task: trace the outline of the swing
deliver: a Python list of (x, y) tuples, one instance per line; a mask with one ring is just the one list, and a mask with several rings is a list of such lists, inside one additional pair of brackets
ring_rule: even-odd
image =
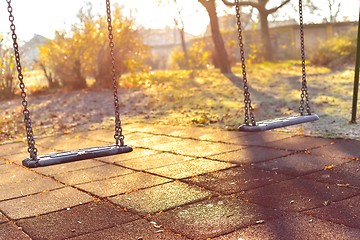
[(23, 79), (22, 68), (20, 59), (19, 48), (17, 41), (17, 36), (15, 32), (14, 17), (12, 13), (13, 9), (11, 5), (11, 0), (6, 0), (8, 4), (8, 8), (10, 27), (12, 34), (14, 52), (19, 81), (20, 81), (19, 87), (20, 86), (23, 110), (24, 120), (26, 130), (28, 149), (30, 156), (22, 161), (22, 164), (27, 167), (32, 168), (64, 163), (113, 155), (131, 152), (132, 148), (124, 144), (124, 135), (122, 134), (122, 130), (119, 109), (119, 104), (118, 93), (115, 69), (114, 48), (110, 3), (110, 0), (106, 0), (106, 9), (107, 15), (108, 33), (110, 52), (112, 63), (112, 75), (114, 94), (115, 122), (115, 132), (114, 136), (115, 140), (115, 144), (105, 146), (93, 147), (69, 151), (46, 154), (47, 155), (38, 156), (38, 151), (35, 145), (35, 141), (30, 116), (30, 112), (28, 108), (28, 103), (26, 98), (25, 85)]
[(239, 0), (235, 0), (237, 25), (239, 45), (242, 65), (243, 86), (245, 107), (244, 108), (244, 123), (238, 129), (239, 131), (250, 132), (256, 132), (263, 131), (280, 128), (293, 125), (315, 121), (320, 118), (314, 113), (310, 113), (310, 106), (309, 99), (306, 76), (305, 56), (304, 39), (303, 23), (302, 4), (302, 0), (299, 0), (300, 35), (302, 64), (302, 78), (301, 97), (299, 111), (300, 111), (300, 115), (278, 118), (269, 120), (265, 120), (257, 122), (255, 121), (255, 117), (253, 113), (253, 109), (251, 105), (251, 102), (246, 71), (246, 65), (242, 32), (241, 22), (240, 17), (240, 13)]

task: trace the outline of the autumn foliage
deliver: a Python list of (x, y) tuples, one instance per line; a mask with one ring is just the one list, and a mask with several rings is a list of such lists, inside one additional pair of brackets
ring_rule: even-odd
[[(108, 29), (106, 16), (96, 16), (92, 14), (92, 7), (90, 3), (86, 7), (81, 9), (78, 14), (79, 23), (73, 25), (71, 32), (61, 32), (57, 31), (55, 39), (48, 42), (40, 48), (40, 61), (47, 71), (52, 73), (52, 78), (59, 82), (61, 86), (71, 89), (79, 89), (87, 87), (85, 78), (90, 77), (95, 79), (94, 87), (108, 88), (113, 85), (111, 68), (112, 69), (108, 35)], [(144, 44), (137, 30), (134, 26), (132, 20), (122, 16), (120, 7), (115, 7), (112, 14), (113, 37), (116, 63), (116, 75), (119, 76), (123, 73), (140, 70), (144, 67), (143, 63), (148, 54), (148, 49)]]

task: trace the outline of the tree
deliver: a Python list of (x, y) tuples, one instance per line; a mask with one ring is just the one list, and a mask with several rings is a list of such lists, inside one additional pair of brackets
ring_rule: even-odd
[(14, 96), (15, 94), (15, 85), (16, 87), (14, 76), (16, 72), (16, 68), (14, 55), (12, 53), (12, 49), (8, 48), (3, 45), (3, 38), (0, 34), (0, 99), (5, 98), (10, 98)]
[(158, 5), (162, 5), (167, 7), (171, 7), (171, 5), (174, 5), (174, 8), (175, 12), (173, 18), (175, 26), (178, 31), (180, 36), (181, 46), (183, 53), (183, 64), (181, 64), (182, 68), (188, 69), (189, 67), (189, 57), (188, 50), (186, 45), (185, 30), (185, 25), (183, 19), (183, 10), (179, 5), (179, 4), (177, 0), (157, 0)]
[(217, 13), (215, 0), (198, 0), (198, 2), (202, 4), (204, 6), (208, 13), (210, 20), (210, 22), (211, 34), (215, 49), (215, 53), (216, 64), (220, 69), (221, 73), (226, 74), (232, 74), (231, 69), (223, 38), (220, 31)]
[[(274, 13), (284, 6), (291, 1), (289, 0), (284, 0), (279, 4), (276, 6), (269, 9), (266, 8), (267, 4), (271, 1), (269, 0), (262, 0), (250, 1), (245, 0), (239, 2), (239, 6), (250, 6), (257, 9), (259, 13), (259, 17), (261, 28), (261, 36), (265, 59), (271, 61), (273, 58), (270, 35), (268, 17), (269, 15)], [(226, 6), (235, 6), (235, 2), (230, 2), (227, 0), (222, 0)]]

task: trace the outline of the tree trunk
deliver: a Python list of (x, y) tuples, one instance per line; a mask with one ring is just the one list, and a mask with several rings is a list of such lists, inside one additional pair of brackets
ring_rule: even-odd
[(265, 11), (259, 10), (260, 19), (261, 29), (261, 36), (263, 47), (264, 54), (264, 58), (269, 61), (272, 61), (273, 59), (273, 55), (272, 50), (270, 33), (269, 28), (268, 17), (268, 13)]
[(220, 32), (217, 13), (216, 11), (216, 7), (215, 0), (198, 0), (206, 9), (208, 13), (210, 20), (210, 25), (212, 37), (213, 42), (215, 47), (217, 63), (219, 64), (219, 66), (221, 73), (226, 74), (232, 74), (231, 69), (227, 53), (225, 47), (224, 41)]
[(184, 55), (185, 64), (185, 68), (188, 69), (190, 68), (188, 53), (186, 45), (185, 37), (185, 33), (184, 28), (178, 28), (179, 30), (181, 42), (182, 48)]

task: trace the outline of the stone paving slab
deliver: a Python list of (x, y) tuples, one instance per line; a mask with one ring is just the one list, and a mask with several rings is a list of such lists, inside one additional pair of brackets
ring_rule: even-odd
[(299, 176), (318, 171), (320, 171), (328, 167), (338, 165), (347, 162), (347, 160), (339, 158), (334, 159), (321, 157), (308, 154), (300, 153), (296, 153), (298, 154), (291, 155), (284, 157), (264, 162), (254, 164), (254, 166), (258, 167), (262, 169), (276, 171), (280, 173), (286, 174), (294, 176)]
[[(81, 132), (68, 135), (69, 136), (76, 138), (87, 139), (91, 139), (101, 141), (106, 143), (109, 144), (115, 143), (114, 134), (115, 133), (114, 130), (104, 129), (100, 129), (98, 130), (89, 131), (85, 132)], [(127, 134), (128, 132), (127, 130), (124, 134), (127, 136), (131, 134)]]
[(314, 209), (306, 212), (306, 213), (316, 217), (340, 224), (350, 227), (358, 229), (358, 236), (360, 240), (360, 237), (360, 195), (337, 202), (323, 208), (318, 209)]
[(189, 128), (194, 129), (201, 129), (203, 128), (184, 126), (177, 126), (169, 125), (142, 123), (132, 123), (134, 124), (125, 125), (124, 130), (132, 132), (152, 133), (153, 134), (166, 134), (171, 135), (171, 133), (176, 132), (181, 132), (189, 130)]
[[(126, 143), (133, 141), (134, 151), (130, 153), (28, 170), (20, 166), (22, 160), (28, 156), (25, 143), (0, 144), (0, 168), (0, 195), (21, 191), (21, 195), (16, 195), (0, 202), (0, 240), (2, 231), (8, 231), (11, 240), (13, 232), (22, 234), (20, 227), (34, 239), (62, 239), (70, 237), (77, 239), (200, 239), (223, 237), (218, 239), (360, 239), (359, 232), (359, 162), (357, 156), (360, 142), (353, 140), (328, 139), (298, 136), (272, 131), (257, 133), (230, 132), (219, 129), (137, 123), (126, 125)], [(92, 131), (38, 139), (40, 154), (53, 152), (52, 146), (64, 150), (110, 144), (113, 140), (113, 129)], [(60, 187), (53, 190), (42, 190), (41, 186), (49, 188), (54, 181)], [(63, 182), (74, 186), (66, 187), (54, 180), (54, 176)], [(24, 190), (28, 183), (34, 184)], [(30, 195), (22, 196), (27, 190)]]
[(328, 145), (321, 148), (310, 150), (311, 154), (318, 155), (319, 155), (326, 158), (348, 158), (353, 159), (355, 158), (360, 159), (360, 141), (344, 139), (335, 139), (334, 141), (333, 139), (333, 144)]
[(43, 215), (36, 217), (19, 220), (15, 223), (19, 226), (34, 239), (64, 239), (112, 227), (138, 219), (139, 217), (129, 212), (117, 208), (111, 204), (106, 202), (101, 201), (99, 202), (92, 202), (56, 212)]
[(16, 143), (12, 143), (0, 145), (0, 157), (6, 156), (19, 153), (20, 152), (27, 152), (27, 147), (26, 143), (22, 142), (18, 142)]
[(125, 143), (131, 146), (138, 147), (151, 148), (155, 145), (174, 142), (183, 140), (180, 138), (170, 137), (168, 136), (154, 135), (146, 134), (149, 135), (140, 139), (134, 140), (129, 140)]
[(8, 222), (6, 218), (3, 214), (3, 213), (0, 212), (0, 224), (3, 223)]
[(52, 175), (75, 171), (92, 168), (97, 166), (104, 165), (105, 163), (91, 159), (87, 160), (84, 160), (66, 163), (64, 164), (60, 164), (49, 166), (36, 168), (32, 170), (36, 172), (37, 172), (42, 174), (51, 176)]
[(192, 239), (206, 239), (228, 233), (240, 228), (255, 224), (258, 221), (262, 222), (267, 220), (276, 218), (280, 216), (281, 212), (262, 207), (258, 205), (247, 203), (239, 199), (232, 195), (233, 196), (221, 197), (207, 200), (182, 207), (163, 213), (152, 216), (151, 219), (161, 224), (166, 228), (170, 228), (175, 232), (177, 232)]
[(191, 133), (190, 134), (191, 138), (193, 138), (201, 140), (219, 142), (234, 143), (234, 139), (246, 138), (244, 137), (253, 134), (253, 133), (240, 132), (236, 131), (232, 131), (216, 130), (211, 131), (204, 129), (203, 133), (198, 135), (193, 136), (195, 135)]
[(93, 181), (105, 179), (109, 178), (123, 175), (132, 173), (135, 171), (118, 166), (117, 166), (110, 164), (105, 164), (97, 166), (91, 168), (87, 168), (69, 172), (61, 173), (54, 175), (54, 178), (62, 182), (70, 185), (74, 185)]
[(0, 186), (3, 185), (7, 185), (13, 183), (26, 182), (33, 181), (34, 179), (39, 177), (39, 175), (34, 172), (30, 171), (29, 169), (23, 168), (14, 164), (3, 164), (5, 165), (0, 165), (0, 177), (1, 175), (0, 182)]
[(115, 240), (124, 239), (133, 240), (184, 240), (189, 239), (185, 237), (167, 230), (153, 222), (149, 222), (143, 219), (128, 223), (118, 226), (82, 235), (77, 237), (71, 238), (73, 240), (79, 240), (100, 239)]
[(360, 188), (360, 161), (359, 160), (355, 161), (348, 162), (344, 164), (332, 167), (326, 170), (325, 170), (304, 176), (305, 178), (312, 179), (322, 182), (331, 183), (347, 186)]
[(197, 159), (188, 161), (180, 162), (180, 163), (163, 167), (152, 169), (146, 171), (149, 172), (170, 178), (177, 179), (187, 178), (188, 177), (216, 171), (228, 168), (235, 166), (234, 164), (216, 161), (200, 158)]
[(288, 138), (281, 140), (269, 143), (266, 145), (269, 147), (287, 150), (304, 151), (305, 151), (321, 147), (326, 145), (330, 145), (335, 140), (331, 139), (319, 138), (314, 137), (294, 136), (295, 137)]
[(190, 183), (224, 194), (230, 194), (242, 191), (244, 191), (274, 183), (275, 182), (286, 180), (292, 177), (288, 176), (274, 172), (262, 170), (248, 165), (248, 166), (232, 168), (203, 175), (199, 176), (195, 176), (182, 180), (189, 183)]
[[(30, 157), (28, 152), (20, 152), (18, 153), (2, 157), (7, 161), (13, 163), (15, 163), (19, 165), (22, 165), (22, 161), (25, 159)], [(50, 154), (48, 153), (56, 152), (52, 149), (45, 148), (39, 146), (38, 148), (37, 146), (38, 151), (38, 154), (41, 155)]]
[(160, 177), (140, 172), (134, 173), (121, 176), (88, 183), (77, 185), (76, 186), (81, 189), (101, 197), (107, 197), (127, 193), (141, 189), (146, 188), (172, 181), (169, 179)]
[(97, 146), (104, 146), (109, 144), (102, 141), (98, 141), (90, 139), (85, 139), (80, 137), (80, 133), (76, 135), (65, 135), (46, 138), (41, 139), (36, 142), (37, 145), (40, 146), (47, 148), (53, 149), (55, 151), (67, 151), (80, 149), (92, 147)]
[(30, 240), (32, 239), (14, 224), (9, 222), (10, 223), (6, 223), (0, 224), (0, 239), (4, 239), (5, 240), (9, 239), (14, 240)]
[(0, 210), (3, 212), (13, 220), (45, 214), (50, 212), (68, 208), (71, 207), (94, 200), (94, 198), (86, 194), (74, 189), (70, 187), (65, 187), (65, 188), (44, 192), (37, 194), (15, 199), (0, 202)]
[(190, 139), (183, 139), (185, 140), (168, 143), (153, 146), (153, 149), (161, 151), (166, 151), (178, 154), (196, 157), (204, 157), (217, 154), (228, 152), (240, 149), (242, 147), (234, 145), (222, 143), (215, 143), (203, 141), (199, 141)]
[(260, 162), (286, 156), (291, 154), (294, 152), (292, 151), (281, 150), (275, 149), (266, 148), (264, 147), (250, 146), (239, 150), (221, 154), (217, 155), (210, 156), (207, 158), (218, 160), (225, 161), (238, 164), (250, 164), (256, 162)]
[(14, 198), (21, 197), (42, 192), (56, 189), (64, 187), (64, 185), (52, 179), (44, 177), (38, 176), (36, 178), (26, 181), (10, 183), (6, 185), (1, 185), (0, 197), (0, 201), (1, 201)]
[(299, 214), (292, 214), (271, 221), (267, 221), (263, 224), (252, 225), (252, 226), (238, 230), (232, 233), (213, 239), (214, 240), (281, 240), (351, 240), (360, 239), (360, 230), (350, 228), (312, 217)]
[(301, 211), (324, 207), (325, 206), (337, 201), (343, 200), (356, 195), (360, 193), (360, 191), (336, 186), (302, 179), (292, 179), (277, 183), (276, 183), (252, 190), (244, 192), (239, 194), (244, 200), (275, 209), (290, 211)]
[(286, 139), (291, 138), (291, 134), (277, 133), (279, 132), (266, 131), (268, 132), (253, 133), (249, 134), (241, 135), (235, 138), (226, 140), (226, 142), (227, 142), (239, 145), (248, 146), (252, 146), (250, 145), (257, 146), (268, 146), (268, 144), (272, 142)]
[(116, 163), (124, 161), (131, 159), (146, 157), (150, 156), (151, 155), (159, 153), (158, 151), (151, 150), (139, 148), (133, 148), (133, 151), (128, 153), (115, 155), (111, 156), (101, 157), (103, 158), (98, 158), (99, 160), (110, 163)]
[(209, 191), (203, 190), (198, 187), (191, 186), (187, 184), (179, 182), (170, 182), (165, 184), (142, 190), (128, 194), (113, 197), (109, 199), (110, 201), (137, 212), (143, 215), (150, 214), (158, 212), (167, 210), (173, 208), (196, 201), (212, 196), (212, 193)]
[(179, 163), (193, 159), (191, 157), (187, 157), (179, 155), (167, 153), (162, 153), (160, 154), (155, 154), (138, 158), (127, 160), (117, 164), (119, 164), (119, 165), (138, 170), (144, 170), (162, 167)]

